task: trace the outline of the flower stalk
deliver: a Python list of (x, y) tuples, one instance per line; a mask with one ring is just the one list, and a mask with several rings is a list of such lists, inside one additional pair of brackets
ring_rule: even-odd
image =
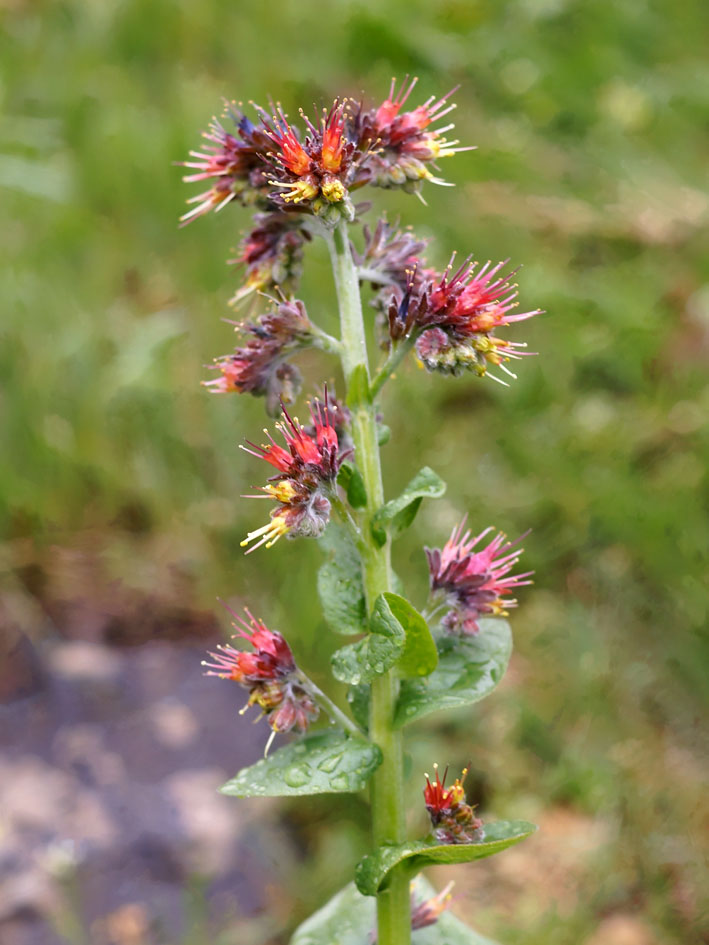
[[(357, 269), (352, 258), (346, 224), (344, 220), (328, 237), (339, 307), (342, 343), (341, 360), (348, 388), (347, 398), (352, 414), (352, 433), (356, 456), (367, 494), (367, 504), (362, 512), (360, 550), (367, 612), (371, 613), (378, 595), (391, 591), (390, 543), (388, 539), (381, 548), (374, 540), (370, 527), (373, 517), (384, 501), (384, 496), (375, 412), (369, 387), (369, 367)], [(374, 846), (401, 843), (405, 840), (405, 813), (403, 793), (403, 752), (401, 734), (393, 729), (393, 718), (399, 686), (393, 673), (389, 672), (372, 680), (370, 701), (369, 737), (382, 750), (383, 762), (371, 780), (372, 835)], [(407, 945), (410, 941), (410, 900), (408, 878), (403, 872), (395, 870), (386, 890), (377, 895), (378, 942), (382, 945)], [(352, 376), (359, 365), (368, 384), (363, 385)]]
[[(441, 183), (438, 160), (469, 149), (443, 136), (455, 126), (438, 124), (455, 106), (448, 95), (407, 106), (417, 80), (405, 77), (376, 108), (342, 97), (309, 119), (301, 110), (302, 129), (279, 106), (255, 107), (255, 122), (234, 103), (226, 105), (224, 122), (214, 118), (201, 148), (190, 153), (188, 180), (209, 188), (191, 199), (183, 224), (233, 203), (254, 210), (252, 224), (233, 261), (244, 269), (244, 279), (230, 303), (249, 312), (236, 326), (238, 341), (233, 351), (215, 359), (206, 388), (213, 393), (262, 397), (275, 424), (260, 443), (247, 440), (243, 450), (270, 466), (266, 483), (244, 498), (266, 500), (267, 522), (249, 532), (241, 543), (247, 554), (272, 547), (282, 539), (322, 539), (335, 517), (342, 524), (323, 542), (327, 557), (317, 579), (324, 617), (333, 630), (359, 637), (332, 655), (333, 676), (350, 685), (354, 722), (301, 670), (285, 637), (245, 611), (247, 619), (232, 613), (238, 646), (222, 645), (209, 654), (206, 674), (234, 682), (249, 693), (245, 709), (257, 707), (272, 730), (265, 753), (276, 736), (298, 731), (298, 740), (239, 774), (221, 789), (238, 797), (354, 792), (370, 786), (373, 848), (354, 871), (358, 891), (377, 898), (377, 930), (360, 927), (360, 938), (384, 945), (409, 945), (412, 930), (436, 923), (450, 900), (449, 887), (423, 903), (411, 898), (409, 879), (441, 845), (456, 845), (456, 862), (476, 859), (487, 830), (465, 798), (464, 774), (447, 789), (437, 772), (423, 793), (433, 832), (414, 844), (416, 864), (409, 861), (403, 786), (402, 723), (447, 706), (451, 686), (460, 705), (475, 703), (492, 690), (504, 672), (511, 647), (509, 629), (502, 619), (517, 602), (509, 593), (528, 582), (532, 572), (512, 574), (521, 554), (519, 544), (488, 528), (467, 530), (465, 517), (442, 548), (427, 547), (430, 593), (424, 615), (393, 586), (390, 542), (412, 523), (421, 500), (442, 496), (446, 484), (428, 466), (418, 471), (399, 496), (385, 502), (379, 446), (389, 436), (378, 412), (377, 397), (407, 355), (414, 354), (426, 371), (449, 377), (471, 374), (508, 384), (488, 368), (515, 377), (506, 364), (527, 357), (526, 344), (497, 336), (541, 310), (517, 311), (517, 286), (506, 262), (451, 261), (442, 273), (431, 267), (424, 256), (428, 241), (382, 217), (372, 227), (360, 219), (369, 205), (355, 205), (351, 196), (362, 187), (397, 189), (420, 197), (423, 186)], [(340, 338), (331, 336), (312, 320), (297, 293), (306, 247), (316, 236), (325, 239), (330, 255), (340, 316)], [(344, 401), (322, 383), (302, 424), (295, 411), (303, 380), (296, 362), (301, 351), (315, 348), (340, 359), (346, 390)], [(385, 354), (371, 373), (360, 291), (361, 283), (371, 284), (372, 329)], [(499, 849), (530, 835), (534, 826), (515, 821), (490, 826)], [(323, 709), (337, 728), (309, 733)], [(362, 227), (360, 239), (350, 243), (349, 223)], [(329, 905), (311, 921), (331, 920)]]

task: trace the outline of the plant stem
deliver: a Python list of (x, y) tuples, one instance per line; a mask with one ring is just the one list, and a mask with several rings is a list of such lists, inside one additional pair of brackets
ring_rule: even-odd
[(345, 731), (352, 735), (361, 737), (361, 733), (359, 729), (339, 708), (302, 670), (298, 670), (298, 677), (305, 688), (309, 690), (316, 699), (331, 716), (338, 721)]
[(386, 382), (415, 343), (419, 333), (412, 331), (407, 337), (399, 341), (396, 347), (393, 347), (382, 367), (375, 376), (370, 386), (370, 395), (373, 400)]
[[(362, 392), (362, 383), (349, 384), (356, 369), (361, 365), (367, 380), (370, 376), (357, 270), (352, 259), (345, 221), (327, 235), (339, 303), (342, 344), (342, 364), (348, 387), (348, 403), (352, 416), (352, 430), (356, 460), (363, 478), (367, 495), (367, 504), (362, 514), (360, 552), (367, 611), (371, 612), (378, 596), (391, 590), (390, 544), (379, 547), (371, 536), (371, 521), (384, 499), (375, 412), (368, 391)], [(371, 780), (371, 803), (374, 846), (402, 843), (405, 839), (405, 816), (403, 800), (403, 756), (401, 734), (393, 729), (393, 716), (399, 689), (398, 681), (391, 672), (375, 678), (371, 686), (369, 736), (382, 750), (383, 762)], [(388, 888), (377, 896), (378, 945), (407, 945), (410, 941), (410, 906), (407, 876), (394, 869)]]

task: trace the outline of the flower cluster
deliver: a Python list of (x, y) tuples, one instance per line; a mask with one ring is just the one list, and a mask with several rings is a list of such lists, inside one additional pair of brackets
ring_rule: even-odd
[(400, 187), (418, 193), (423, 181), (445, 183), (431, 172), (437, 160), (463, 150), (443, 137), (454, 125), (435, 129), (431, 126), (455, 107), (447, 102), (452, 92), (437, 101), (433, 97), (411, 111), (402, 110), (417, 82), (405, 80), (397, 94), (394, 81), (387, 98), (379, 106), (367, 109), (361, 101), (337, 100), (314, 122), (301, 112), (305, 133), (293, 126), (280, 106), (269, 111), (255, 105), (259, 120), (254, 123), (232, 103), (226, 103), (224, 116), (234, 123), (233, 133), (216, 116), (204, 136), (209, 143), (200, 150), (190, 152), (191, 160), (183, 164), (193, 172), (184, 177), (187, 182), (211, 181), (209, 189), (188, 201), (195, 206), (182, 217), (183, 224), (213, 209), (219, 210), (233, 200), (265, 210), (299, 211), (317, 215), (333, 226), (343, 217), (351, 221), (356, 213), (349, 192), (366, 184), (383, 187)]
[(300, 389), (301, 379), (298, 370), (284, 360), (294, 351), (311, 343), (311, 325), (302, 301), (294, 300), (280, 302), (273, 312), (260, 316), (256, 322), (248, 322), (237, 325), (237, 329), (250, 338), (245, 345), (237, 348), (233, 353), (216, 359), (212, 369), (219, 372), (220, 376), (202, 383), (214, 393), (250, 393), (257, 396), (265, 395), (269, 414), (276, 412), (280, 403), (292, 403)]
[[(473, 371), (480, 376), (487, 375), (490, 363), (515, 378), (504, 363), (529, 353), (518, 350), (527, 346), (523, 343), (507, 341), (494, 336), (495, 329), (528, 319), (542, 312), (538, 309), (516, 314), (517, 286), (510, 281), (515, 271), (503, 275), (504, 261), (492, 266), (489, 261), (481, 267), (468, 259), (453, 273), (452, 261), (442, 275), (410, 271), (405, 289), (396, 289), (389, 307), (390, 336), (395, 340), (407, 336), (414, 330), (420, 332), (416, 344), (416, 354), (429, 371), (458, 375), (466, 371)], [(502, 383), (506, 383), (493, 375), (488, 375)]]
[(451, 787), (446, 790), (445, 783), (448, 768), (444, 773), (442, 782), (439, 777), (437, 765), (434, 765), (435, 781), (432, 785), (428, 775), (425, 776), (427, 784), (423, 792), (426, 808), (430, 816), (434, 837), (438, 842), (446, 844), (480, 843), (484, 838), (483, 822), (474, 816), (474, 808), (467, 804), (463, 782), (467, 774), (467, 769), (463, 770), (461, 778), (457, 779)]
[(254, 651), (239, 650), (229, 645), (217, 645), (217, 652), (208, 653), (214, 662), (202, 661), (208, 670), (205, 674), (235, 681), (249, 691), (249, 699), (242, 713), (253, 705), (258, 705), (274, 732), (287, 732), (295, 727), (302, 731), (318, 716), (318, 708), (308, 691), (302, 685), (290, 647), (280, 633), (270, 630), (247, 610), (248, 622), (232, 612), (235, 619), (233, 624), (238, 636), (249, 642)]
[(395, 80), (392, 81), (388, 97), (377, 109), (357, 113), (355, 124), (360, 141), (369, 143), (371, 149), (367, 156), (365, 171), (370, 184), (382, 187), (402, 187), (406, 190), (419, 194), (422, 181), (428, 180), (438, 184), (446, 183), (431, 172), (429, 165), (436, 167), (436, 160), (472, 148), (457, 147), (458, 141), (446, 141), (444, 134), (454, 128), (453, 124), (434, 129), (430, 127), (456, 107), (447, 103), (456, 88), (438, 100), (433, 97), (411, 111), (401, 112), (417, 82), (415, 77), (409, 84), (407, 76), (397, 94)]
[[(302, 141), (296, 129), (289, 124), (287, 117), (279, 107), (272, 117), (261, 109), (261, 120), (274, 149), (267, 154), (272, 172), (269, 184), (276, 189), (271, 198), (278, 204), (306, 205), (316, 213), (327, 216), (328, 205), (341, 204), (345, 217), (351, 220), (355, 214), (348, 192), (348, 186), (353, 181), (360, 155), (356, 143), (346, 133), (345, 104), (336, 100), (329, 110), (325, 110), (318, 125), (313, 124), (303, 112), (300, 113), (308, 131)], [(332, 222), (337, 222), (340, 213), (335, 213)]]
[(248, 553), (263, 545), (270, 547), (283, 535), (290, 537), (320, 537), (329, 521), (331, 505), (330, 500), (341, 464), (351, 450), (340, 452), (338, 436), (334, 427), (326, 390), (324, 404), (316, 399), (310, 407), (312, 435), (283, 408), (283, 422), (277, 425), (286, 442), (286, 450), (269, 436), (270, 443), (259, 446), (247, 441), (251, 449), (241, 448), (273, 465), (279, 471), (261, 491), (265, 494), (252, 498), (270, 498), (279, 504), (271, 513), (269, 523), (249, 533), (241, 545), (245, 546), (258, 539)]
[(225, 103), (224, 116), (233, 120), (235, 134), (227, 131), (221, 121), (214, 117), (207, 132), (202, 135), (209, 143), (199, 151), (190, 151), (190, 157), (194, 159), (181, 164), (197, 172), (185, 175), (184, 182), (212, 181), (209, 190), (190, 198), (187, 202), (195, 205), (180, 218), (182, 226), (213, 209), (218, 211), (235, 199), (246, 205), (258, 203), (268, 188), (268, 174), (263, 158), (271, 144), (265, 128), (254, 124), (236, 108), (235, 103)]
[(287, 295), (296, 288), (302, 271), (303, 245), (311, 237), (301, 226), (302, 221), (298, 216), (280, 211), (274, 211), (254, 215), (255, 225), (242, 242), (238, 256), (228, 262), (244, 265), (246, 272), (244, 282), (229, 302), (234, 306), (238, 306), (245, 300), (259, 292), (266, 293), (277, 290)]
[(391, 334), (388, 314), (393, 288), (401, 298), (413, 279), (419, 281), (432, 271), (426, 269), (421, 255), (427, 246), (426, 241), (418, 238), (410, 229), (399, 230), (391, 226), (385, 219), (380, 219), (373, 231), (366, 224), (363, 228), (364, 244), (362, 252), (352, 246), (352, 254), (362, 282), (369, 282), (376, 291), (370, 303), (377, 313), (376, 320), (377, 333), (382, 347), (387, 347), (390, 339), (397, 340), (400, 336)]
[(473, 538), (469, 530), (464, 532), (466, 521), (465, 517), (454, 529), (443, 550), (424, 548), (428, 561), (431, 591), (442, 593), (445, 603), (451, 608), (442, 620), (443, 625), (448, 631), (475, 635), (479, 630), (478, 618), (485, 615), (505, 616), (510, 608), (517, 606), (517, 601), (504, 595), (515, 588), (532, 583), (528, 579), (534, 572), (512, 575), (508, 574), (518, 562), (523, 550), (516, 547), (524, 536), (514, 542), (508, 542), (504, 534), (499, 533), (483, 548), (478, 551), (473, 550), (493, 529), (489, 527)]

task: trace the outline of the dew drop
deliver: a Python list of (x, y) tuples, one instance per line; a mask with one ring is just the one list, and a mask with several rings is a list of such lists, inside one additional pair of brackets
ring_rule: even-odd
[(338, 754), (329, 756), (324, 759), (318, 765), (319, 769), (327, 773), (331, 773), (336, 769), (343, 757), (343, 752)]
[(374, 665), (374, 671), (378, 674), (382, 674), (384, 671), (384, 667), (383, 663), (379, 662), (375, 664)]
[(334, 776), (330, 781), (330, 784), (333, 789), (337, 791), (348, 791), (350, 788), (350, 781), (348, 776), (344, 774)]
[(311, 772), (310, 767), (306, 764), (300, 764), (291, 766), (287, 768), (284, 774), (284, 781), (290, 786), (296, 788), (305, 785), (310, 779)]
[(414, 714), (416, 710), (414, 706), (409, 706), (406, 710), (406, 714), (408, 715), (412, 715)]
[(361, 678), (359, 674), (356, 674), (352, 676), (351, 680), (351, 684), (353, 685), (357, 685), (361, 682)]

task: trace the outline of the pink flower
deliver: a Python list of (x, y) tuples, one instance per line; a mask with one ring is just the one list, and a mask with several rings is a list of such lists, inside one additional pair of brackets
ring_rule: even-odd
[(251, 337), (245, 346), (235, 348), (234, 353), (217, 359), (212, 369), (220, 372), (220, 377), (202, 383), (214, 393), (250, 393), (256, 396), (266, 395), (268, 413), (273, 413), (281, 402), (288, 403), (293, 402), (300, 388), (300, 375), (296, 368), (285, 362), (286, 357), (293, 352), (308, 345), (311, 340), (311, 326), (303, 302), (296, 300), (280, 302), (273, 312), (260, 316), (256, 322), (246, 322), (236, 326), (242, 333)]
[(452, 898), (451, 891), (455, 883), (451, 880), (438, 894), (425, 901), (415, 904), (412, 896), (411, 907), (411, 926), (412, 930), (423, 928), (435, 924), (442, 913), (449, 908)]
[(217, 645), (217, 652), (209, 652), (213, 662), (202, 661), (208, 669), (205, 674), (235, 681), (249, 691), (249, 699), (242, 712), (255, 704), (259, 706), (274, 732), (286, 732), (296, 727), (303, 732), (317, 716), (318, 708), (310, 694), (301, 683), (290, 647), (280, 633), (269, 629), (246, 609), (247, 621), (230, 611), (235, 618), (233, 625), (238, 632), (238, 636), (248, 641), (254, 652), (239, 650), (230, 645)]
[(300, 215), (278, 211), (254, 215), (255, 226), (242, 242), (238, 256), (228, 262), (244, 265), (246, 270), (244, 283), (229, 302), (236, 307), (255, 293), (279, 292), (287, 296), (296, 288), (302, 270), (303, 246), (311, 237), (302, 228)]
[(182, 162), (182, 166), (196, 170), (182, 179), (186, 182), (209, 180), (214, 181), (208, 190), (188, 200), (189, 204), (196, 205), (181, 218), (182, 226), (212, 209), (219, 210), (235, 199), (248, 204), (266, 185), (263, 160), (270, 144), (262, 129), (255, 126), (231, 104), (227, 103), (223, 114), (230, 117), (235, 125), (235, 135), (227, 131), (222, 123), (215, 117), (203, 136), (209, 143), (199, 151), (190, 151), (191, 161)]
[[(441, 276), (431, 271), (411, 271), (405, 288), (395, 289), (389, 308), (390, 336), (395, 339), (407, 336), (413, 331), (421, 331), (416, 344), (417, 355), (428, 370), (456, 375), (471, 370), (481, 376), (487, 375), (489, 364), (497, 366), (511, 377), (516, 377), (504, 364), (529, 354), (518, 349), (527, 347), (524, 343), (507, 341), (494, 336), (494, 330), (542, 313), (539, 309), (519, 313), (514, 311), (517, 305), (517, 287), (509, 281), (514, 273), (500, 274), (505, 262), (493, 266), (489, 261), (481, 267), (468, 259), (453, 273), (452, 261)], [(495, 381), (506, 383), (494, 375), (490, 375)]]
[(456, 107), (447, 101), (456, 89), (436, 101), (434, 96), (412, 111), (401, 112), (417, 82), (415, 77), (409, 84), (406, 76), (398, 92), (393, 79), (388, 97), (377, 109), (367, 112), (360, 111), (357, 116), (355, 126), (360, 139), (360, 147), (367, 143), (370, 148), (362, 162), (362, 175), (367, 174), (372, 185), (384, 187), (401, 187), (418, 193), (421, 183), (426, 180), (439, 184), (446, 183), (431, 172), (429, 165), (436, 168), (436, 160), (473, 148), (457, 146), (458, 141), (447, 141), (443, 135), (455, 127), (452, 123), (434, 130), (429, 127), (442, 118)]
[(499, 532), (484, 548), (476, 552), (475, 547), (493, 530), (491, 526), (473, 538), (469, 530), (463, 533), (466, 521), (465, 517), (454, 529), (443, 550), (424, 548), (428, 560), (432, 593), (441, 592), (451, 608), (442, 621), (447, 630), (471, 634), (479, 632), (478, 618), (485, 615), (506, 616), (509, 609), (517, 606), (517, 600), (503, 596), (518, 587), (532, 583), (529, 579), (533, 572), (512, 575), (508, 574), (517, 564), (523, 550), (515, 547), (522, 539), (508, 543), (504, 534)]
[[(308, 132), (302, 140), (299, 133), (289, 122), (283, 111), (279, 107), (272, 116), (260, 108), (262, 124), (273, 146), (268, 158), (272, 172), (269, 182), (277, 190), (272, 196), (276, 203), (303, 205), (317, 212), (319, 208), (314, 202), (316, 198), (323, 198), (326, 204), (337, 204), (348, 201), (348, 187), (353, 179), (357, 161), (355, 145), (346, 134), (345, 105), (336, 100), (329, 110), (324, 110), (320, 122), (316, 125), (300, 112)], [(348, 205), (348, 213), (352, 218), (354, 211)]]
[(337, 475), (342, 462), (351, 450), (340, 453), (337, 433), (333, 425), (326, 390), (324, 404), (315, 399), (310, 408), (312, 435), (283, 408), (283, 421), (278, 426), (287, 448), (278, 445), (269, 434), (270, 443), (259, 446), (247, 441), (251, 449), (241, 448), (273, 465), (278, 472), (261, 491), (265, 495), (252, 497), (273, 499), (280, 504), (272, 511), (269, 523), (249, 533), (241, 545), (245, 546), (255, 539), (259, 539), (247, 554), (264, 544), (269, 548), (283, 535), (290, 537), (320, 537), (330, 519), (330, 505), (328, 495), (335, 486)]

